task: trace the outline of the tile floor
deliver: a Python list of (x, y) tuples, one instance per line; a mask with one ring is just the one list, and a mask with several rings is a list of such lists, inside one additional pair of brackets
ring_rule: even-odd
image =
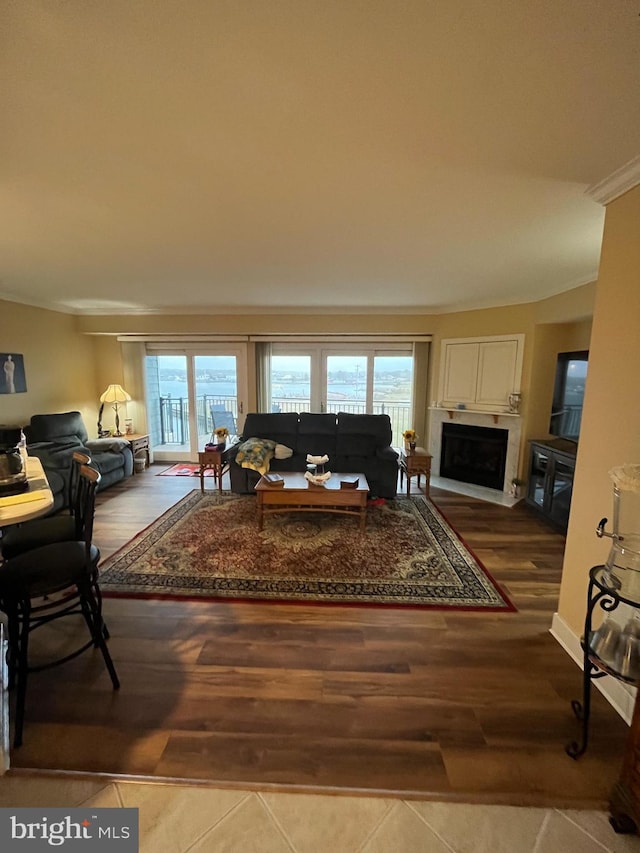
[(98, 779), (78, 779), (10, 774), (0, 778), (0, 807), (49, 806), (137, 807), (139, 811), (141, 853), (291, 853), (468, 853), (631, 853), (640, 851), (640, 837), (615, 835), (604, 812), (457, 804), (355, 796), (288, 793), (135, 782), (108, 782)]

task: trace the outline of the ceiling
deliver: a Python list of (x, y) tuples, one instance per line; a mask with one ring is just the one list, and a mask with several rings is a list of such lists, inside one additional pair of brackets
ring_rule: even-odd
[(0, 297), (76, 313), (195, 313), (216, 306), (217, 310), (447, 311), (537, 300), (596, 279), (604, 210), (584, 192), (640, 153), (640, 0), (536, 0), (535, 4), (500, 0), (122, 0), (8, 0), (3, 5), (0, 93), (3, 128), (0, 138)]

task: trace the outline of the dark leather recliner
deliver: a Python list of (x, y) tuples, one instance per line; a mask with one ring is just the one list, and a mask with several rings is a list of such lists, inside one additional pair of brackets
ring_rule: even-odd
[(74, 411), (63, 413), (32, 415), (29, 425), (24, 428), (28, 453), (40, 459), (54, 494), (53, 513), (65, 506), (73, 454), (76, 450), (91, 456), (91, 464), (101, 475), (99, 490), (103, 489), (133, 473), (133, 455), (129, 444), (125, 439), (113, 438), (89, 440), (87, 432), (80, 412)]

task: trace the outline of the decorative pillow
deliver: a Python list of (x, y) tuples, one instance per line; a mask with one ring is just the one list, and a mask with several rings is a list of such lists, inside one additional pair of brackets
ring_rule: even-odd
[(263, 475), (269, 470), (270, 462), (274, 455), (276, 445), (275, 441), (268, 439), (254, 438), (250, 438), (241, 443), (235, 457), (235, 461), (244, 468), (248, 468), (256, 471)]
[(293, 454), (293, 450), (285, 445), (281, 444), (276, 444), (274, 453), (275, 459), (279, 459), (278, 460), (290, 458)]

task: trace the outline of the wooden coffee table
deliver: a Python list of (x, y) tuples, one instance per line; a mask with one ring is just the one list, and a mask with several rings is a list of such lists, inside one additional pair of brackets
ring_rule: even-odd
[[(258, 516), (258, 529), (262, 531), (264, 515), (293, 511), (314, 512), (326, 512), (355, 515), (360, 518), (360, 531), (365, 528), (369, 486), (365, 475), (361, 473), (334, 473), (324, 486), (314, 486), (306, 480), (303, 473), (293, 472), (279, 472), (284, 481), (284, 486), (267, 485), (262, 477), (256, 485)], [(340, 480), (357, 477), (359, 481), (357, 488), (340, 488)]]

